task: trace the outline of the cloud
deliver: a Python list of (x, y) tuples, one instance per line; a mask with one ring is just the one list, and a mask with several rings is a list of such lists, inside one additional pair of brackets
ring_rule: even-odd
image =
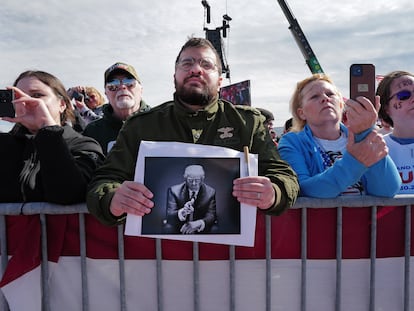
[[(202, 1), (181, 1), (125, 0), (120, 3), (95, 0), (84, 1), (74, 0), (68, 2), (51, 0), (31, 1), (5, 1), (0, 12), (0, 48), (2, 55), (0, 62), (0, 82), (3, 86), (10, 85), (20, 72), (29, 69), (39, 69), (48, 71), (59, 77), (66, 87), (77, 85), (92, 85), (103, 91), (103, 71), (118, 60), (134, 64), (143, 81), (144, 89), (144, 98), (150, 105), (155, 106), (172, 98), (174, 61), (181, 46), (190, 35), (205, 36), (203, 28), (214, 29), (221, 26), (223, 14), (228, 14), (232, 19), (224, 47), (231, 73), (231, 80), (224, 83), (236, 83), (250, 78), (252, 89), (252, 104), (271, 110), (275, 116), (275, 125), (282, 125), (289, 116), (288, 103), (296, 82), (308, 76), (310, 72), (301, 53), (288, 28), (288, 23), (277, 1), (259, 0), (209, 0), (212, 22), (206, 25)], [(315, 1), (297, 0), (288, 2), (293, 14), (297, 19), (322, 67), (333, 79), (344, 94), (348, 94), (348, 75), (350, 63), (359, 62), (374, 62), (378, 73), (386, 73), (397, 68), (414, 72), (414, 64), (411, 60), (414, 50), (414, 35), (410, 26), (414, 10), (411, 1), (405, 0), (394, 1), (376, 0), (356, 1), (321, 0)]]

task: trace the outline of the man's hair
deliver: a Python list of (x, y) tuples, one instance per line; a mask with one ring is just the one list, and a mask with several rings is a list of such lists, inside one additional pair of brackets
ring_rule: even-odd
[(317, 81), (325, 81), (329, 83), (334, 86), (337, 95), (343, 102), (343, 98), (330, 77), (324, 74), (320, 74), (318, 73), (311, 76), (297, 83), (296, 88), (291, 98), (290, 103), (290, 109), (292, 116), (292, 125), (291, 130), (295, 132), (301, 131), (305, 127), (306, 121), (301, 119), (298, 114), (297, 111), (302, 105), (303, 96), (302, 92), (305, 87), (310, 83)]
[(191, 174), (198, 175), (203, 178), (204, 178), (205, 174), (203, 167), (200, 165), (190, 165), (186, 167), (184, 173), (184, 178), (186, 178)]
[(288, 119), (287, 119), (284, 124), (284, 131), (285, 133), (290, 131), (290, 130), (292, 126), (293, 119), (292, 117)]
[(219, 74), (221, 74), (222, 70), (221, 59), (217, 51), (214, 47), (210, 41), (204, 38), (191, 37), (188, 40), (182, 47), (176, 59), (175, 64), (178, 64), (180, 57), (182, 53), (185, 49), (194, 47), (197, 48), (207, 48), (211, 49), (214, 53), (216, 58), (216, 64)]

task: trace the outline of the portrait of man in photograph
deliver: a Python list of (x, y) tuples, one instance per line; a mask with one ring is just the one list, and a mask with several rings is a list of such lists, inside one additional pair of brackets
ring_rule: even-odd
[(142, 235), (162, 234), (165, 238), (188, 235), (225, 235), (240, 234), (241, 223), (240, 204), (232, 194), (233, 180), (240, 175), (240, 158), (210, 157), (145, 157), (144, 182), (153, 189), (155, 206), (151, 213), (142, 218)]
[(212, 226), (217, 223), (216, 202), (216, 190), (204, 182), (205, 176), (205, 172), (202, 165), (188, 165), (185, 169), (183, 176), (184, 180), (182, 183), (174, 185), (168, 188), (167, 195), (167, 200), (165, 232), (173, 234), (183, 234), (206, 233), (210, 232)]

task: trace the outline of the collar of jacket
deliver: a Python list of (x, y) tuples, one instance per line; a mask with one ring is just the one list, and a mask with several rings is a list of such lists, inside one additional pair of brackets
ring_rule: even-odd
[(188, 117), (202, 117), (208, 119), (209, 119), (213, 118), (219, 109), (219, 104), (220, 100), (219, 100), (218, 96), (214, 98), (210, 104), (203, 108), (197, 111), (194, 111), (190, 109), (182, 103), (182, 101), (178, 99), (178, 98), (175, 93), (174, 96), (174, 101), (176, 110), (178, 114), (178, 115)]
[[(303, 131), (308, 137), (313, 139), (313, 134), (311, 129), (309, 125), (307, 124), (305, 124)], [(348, 130), (346, 126), (341, 122), (340, 125), (340, 131), (343, 132), (348, 136)]]
[[(103, 111), (103, 117), (110, 122), (116, 124), (123, 124), (123, 121), (114, 116), (113, 111), (114, 111), (112, 107), (109, 103), (108, 103), (104, 105), (102, 109)], [(149, 110), (152, 108), (143, 100), (141, 100), (140, 105), (140, 109), (132, 114), (133, 115), (139, 112), (144, 112)]]
[[(20, 123), (16, 123), (13, 127), (9, 132), (9, 134), (14, 136), (17, 137), (25, 137), (29, 139), (30, 139), (36, 136), (38, 134), (34, 134), (31, 132), (24, 126)], [(47, 126), (43, 128), (39, 129), (37, 133), (41, 132), (39, 131), (44, 131), (63, 132), (65, 128), (72, 128), (72, 126), (67, 124), (63, 124), (65, 125), (59, 125)]]

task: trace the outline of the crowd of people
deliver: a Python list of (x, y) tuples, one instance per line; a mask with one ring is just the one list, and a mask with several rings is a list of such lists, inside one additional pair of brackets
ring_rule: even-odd
[[(234, 181), (233, 194), (239, 202), (251, 204), (270, 214), (279, 214), (292, 205), (298, 195), (314, 197), (334, 197), (345, 194), (366, 194), (391, 197), (400, 191), (402, 175), (405, 183), (413, 179), (408, 155), (402, 155), (402, 150), (409, 152), (412, 141), (410, 106), (414, 78), (410, 73), (402, 71), (391, 72), (379, 85), (375, 104), (363, 97), (346, 101), (330, 78), (324, 74), (315, 74), (298, 83), (290, 102), (291, 119), (287, 120), (284, 133), (279, 139), (274, 131), (272, 113), (265, 109), (234, 105), (220, 98), (219, 92), (222, 84), (220, 57), (207, 39), (192, 38), (181, 48), (176, 60), (174, 77), (175, 91), (172, 101), (150, 108), (142, 98), (141, 80), (133, 66), (119, 62), (112, 65), (104, 73), (105, 93), (108, 103), (96, 88), (88, 86), (74, 86), (66, 91), (57, 77), (43, 71), (28, 71), (21, 74), (12, 88), (15, 94), (14, 104), (16, 112), (15, 118), (3, 118), (16, 124), (10, 132), (1, 134), (1, 139), (14, 146), (1, 154), (8, 164), (2, 170), (15, 181), (3, 180), (4, 188), (3, 202), (47, 201), (64, 204), (86, 201), (91, 212), (105, 224), (115, 224), (123, 221), (127, 212), (142, 216), (151, 212), (154, 194), (145, 185), (132, 181), (140, 140), (171, 141), (223, 146), (242, 151), (244, 146), (248, 146), (250, 151), (259, 155), (259, 175), (240, 178)], [(376, 126), (379, 119), (389, 128), (388, 133), (381, 132)], [(412, 186), (405, 184), (402, 189), (409, 192)], [(226, 129), (226, 135), (221, 135), (222, 129)], [(68, 199), (68, 187), (72, 192)], [(54, 161), (47, 161), (53, 155)], [(58, 171), (60, 178), (54, 178)]]
[[(11, 88), (14, 92), (15, 117), (3, 118), (15, 124), (9, 133), (0, 133), (2, 144), (9, 147), (0, 152), (2, 174), (0, 202), (22, 202), (45, 201), (64, 205), (85, 202), (91, 214), (103, 224), (113, 226), (124, 222), (127, 214), (146, 216), (154, 207), (154, 192), (143, 183), (134, 181), (135, 165), (141, 141), (166, 141), (219, 146), (243, 152), (245, 146), (253, 153), (258, 155), (258, 175), (240, 177), (233, 180), (232, 194), (238, 202), (257, 207), (261, 211), (270, 215), (279, 215), (292, 206), (298, 196), (329, 198), (352, 194), (391, 197), (398, 193), (414, 193), (414, 183), (412, 162), (414, 138), (414, 77), (410, 72), (396, 71), (386, 75), (379, 84), (375, 104), (363, 97), (345, 101), (331, 79), (323, 74), (316, 74), (298, 82), (290, 103), (292, 118), (286, 122), (285, 132), (278, 142), (273, 129), (273, 115), (269, 111), (248, 106), (238, 106), (221, 99), (219, 93), (222, 82), (220, 58), (210, 41), (200, 38), (190, 38), (181, 48), (175, 62), (174, 80), (175, 90), (171, 101), (150, 108), (142, 98), (143, 87), (134, 66), (123, 63), (115, 63), (104, 72), (105, 93), (108, 103), (96, 88), (87, 86), (75, 86), (66, 90), (58, 78), (49, 73), (41, 71), (27, 71), (20, 74)], [(209, 208), (209, 219), (199, 215), (195, 220), (190, 215), (198, 215), (197, 206), (199, 199), (187, 190), (193, 188), (190, 183), (199, 191), (214, 191), (203, 184), (204, 170), (197, 165), (192, 165), (186, 170), (184, 183), (170, 190), (168, 202), (176, 198), (166, 212), (176, 231), (187, 234), (208, 231), (216, 219), (216, 206)], [(376, 127), (378, 117), (392, 128), (388, 134), (379, 133)], [(8, 217), (8, 222), (18, 222), (23, 216)], [(29, 220), (25, 219), (21, 226), (26, 226)], [(345, 113), (346, 125), (341, 121)]]
[[(234, 181), (233, 194), (239, 202), (251, 204), (270, 214), (279, 214), (292, 205), (298, 195), (314, 197), (334, 197), (345, 194), (366, 194), (391, 197), (400, 191), (402, 175), (405, 182), (410, 182), (412, 175), (408, 155), (402, 155), (402, 150), (411, 150), (410, 104), (414, 78), (410, 73), (402, 71), (391, 72), (379, 85), (375, 104), (363, 97), (345, 100), (328, 75), (315, 74), (298, 83), (290, 103), (292, 118), (286, 121), (284, 133), (279, 138), (274, 131), (272, 112), (262, 108), (233, 105), (221, 99), (219, 93), (222, 83), (220, 58), (212, 45), (206, 39), (192, 38), (181, 48), (176, 60), (174, 77), (175, 91), (172, 101), (150, 108), (142, 98), (141, 80), (133, 66), (119, 62), (112, 65), (104, 73), (105, 93), (108, 103), (95, 87), (77, 85), (66, 90), (57, 77), (43, 71), (26, 71), (18, 77), (14, 85), (16, 117), (3, 119), (16, 124), (10, 132), (1, 134), (1, 139), (14, 146), (1, 154), (8, 164), (3, 169), (15, 182), (4, 181), (3, 202), (47, 201), (64, 204), (86, 201), (91, 212), (105, 224), (115, 224), (123, 221), (126, 214), (131, 213), (142, 216), (152, 211), (154, 194), (144, 185), (132, 181), (140, 140), (181, 142), (223, 146), (242, 151), (244, 146), (248, 146), (251, 152), (259, 154), (259, 176), (242, 177)], [(388, 128), (387, 134), (377, 128), (378, 119)], [(411, 186), (406, 184), (401, 189), (410, 192)], [(71, 188), (70, 200), (67, 191), (54, 190)], [(55, 161), (47, 161), (51, 156), (51, 145)], [(221, 136), (222, 129), (232, 132)], [(383, 180), (387, 180), (387, 187), (383, 186)], [(58, 171), (61, 178), (54, 178)]]

